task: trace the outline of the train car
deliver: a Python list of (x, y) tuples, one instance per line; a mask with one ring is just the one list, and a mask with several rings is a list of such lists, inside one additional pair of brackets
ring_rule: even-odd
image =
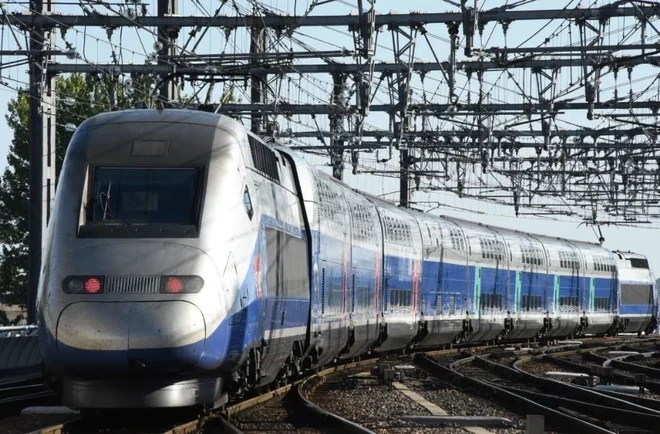
[(371, 202), (375, 204), (380, 219), (383, 236), (383, 282), (381, 295), (382, 301), (381, 313), (382, 317), (381, 336), (379, 340), (378, 351), (386, 351), (403, 348), (418, 335), (418, 324), (420, 296), (419, 289), (422, 276), (422, 249), (421, 236), (415, 216), (406, 210), (397, 207), (390, 203), (373, 198), (369, 198)]
[(381, 279), (383, 263), (382, 249), (383, 243), (383, 235), (378, 213), (376, 206), (361, 194), (351, 190), (345, 192), (351, 222), (350, 229), (351, 233), (349, 283), (347, 310), (349, 322), (348, 327), (348, 340), (345, 348), (340, 352), (340, 357), (346, 359), (366, 354), (383, 336), (382, 324), (384, 320), (380, 314), (382, 308), (383, 296)]
[(453, 219), (459, 225), (465, 235), (467, 254), (467, 288), (465, 297), (468, 326), (465, 340), (476, 342), (494, 340), (501, 336), (505, 326), (505, 318), (507, 314), (507, 302), (509, 298), (509, 272), (511, 265), (512, 255), (502, 235), (492, 228), (474, 223)]
[(644, 256), (610, 251), (597, 245), (545, 237), (405, 209), (355, 190), (317, 170), (290, 149), (265, 142), (225, 115), (179, 110), (134, 110), (101, 114), (82, 123), (73, 136), (64, 161), (46, 241), (38, 302), (41, 353), (46, 375), (62, 392), (65, 405), (75, 408), (117, 408), (219, 406), (230, 395), (273, 384), (343, 358), (465, 341), (478, 342), (652, 330), (656, 323), (654, 280)]
[(42, 357), (48, 374), (60, 384), (65, 404), (75, 408), (168, 407), (220, 403), (231, 382), (241, 388), (272, 381), (292, 354), (294, 343), (305, 342), (309, 312), (309, 276), (306, 270), (308, 236), (298, 200), (298, 188), (291, 169), (277, 153), (228, 117), (196, 112), (140, 110), (99, 114), (80, 125), (67, 150), (46, 242), (38, 305)]
[[(345, 188), (339, 183), (320, 173), (312, 172), (310, 178), (314, 196), (313, 206), (309, 201), (305, 203), (307, 213), (313, 223), (311, 249), (315, 283), (315, 293), (313, 303), (312, 323), (314, 342), (314, 346), (311, 352), (312, 358), (310, 365), (314, 367), (325, 364), (337, 358), (347, 344), (349, 331), (349, 290), (349, 286), (352, 282), (351, 273), (352, 254), (351, 243), (351, 218)], [(303, 165), (299, 162), (298, 167)]]
[(422, 267), (420, 329), (416, 344), (420, 346), (443, 345), (460, 341), (469, 331), (469, 323), (465, 314), (467, 307), (466, 289), (469, 281), (467, 267), (469, 254), (463, 230), (460, 225), (448, 220), (425, 214), (416, 214), (422, 237), (423, 267)]
[(617, 303), (621, 322), (621, 331), (630, 332), (643, 332), (650, 333), (657, 325), (657, 295), (655, 289), (655, 279), (649, 267), (647, 258), (642, 255), (630, 252), (615, 251), (616, 259), (616, 265), (618, 272), (619, 286)]

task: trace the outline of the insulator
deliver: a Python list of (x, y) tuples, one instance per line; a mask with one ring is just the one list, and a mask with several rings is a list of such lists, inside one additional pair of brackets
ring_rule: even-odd
[(126, 95), (132, 95), (134, 92), (133, 84), (131, 79), (127, 79), (124, 83), (123, 86), (123, 90)]
[(358, 151), (352, 151), (351, 155), (352, 173), (354, 175), (358, 174), (357, 173), (358, 166), (359, 162), (359, 155)]

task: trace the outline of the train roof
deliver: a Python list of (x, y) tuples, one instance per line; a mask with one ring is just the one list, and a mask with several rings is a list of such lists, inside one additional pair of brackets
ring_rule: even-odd
[(442, 215), (438, 215), (439, 217), (456, 222), (458, 222), (462, 224), (485, 227), (493, 230), (526, 235), (545, 240), (553, 240), (584, 245), (588, 245), (593, 247), (602, 248), (600, 244), (594, 242), (565, 238), (531, 232), (527, 232), (516, 229), (476, 222), (457, 217)]
[(636, 253), (629, 251), (613, 250), (613, 253), (617, 254), (620, 258), (624, 259), (639, 258), (646, 258), (646, 256), (638, 253)]
[[(555, 237), (541, 234), (526, 232), (514, 229), (467, 220), (462, 218), (439, 214), (431, 214), (420, 210), (407, 208), (406, 211), (416, 212), (420, 213), (431, 218), (436, 217), (462, 225), (476, 227), (482, 227), (486, 229), (526, 235), (547, 240), (554, 240), (572, 243), (578, 243), (584, 245), (588, 245), (593, 247), (602, 248), (602, 246), (597, 243), (587, 241), (567, 239), (560, 237)], [(368, 197), (378, 203), (382, 203), (397, 207), (396, 203), (387, 200), (359, 190), (357, 189), (351, 189), (354, 191)]]
[(101, 113), (87, 119), (82, 125), (89, 124), (89, 126), (102, 125), (117, 123), (131, 123), (158, 122), (181, 123), (187, 123), (220, 128), (229, 131), (234, 131), (238, 129), (246, 130), (241, 123), (236, 120), (226, 115), (192, 110), (180, 109), (166, 109), (162, 110), (152, 109), (131, 109), (118, 111)]

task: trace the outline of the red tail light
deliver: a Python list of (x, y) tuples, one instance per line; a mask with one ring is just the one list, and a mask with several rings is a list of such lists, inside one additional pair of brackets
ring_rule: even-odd
[(97, 278), (93, 277), (89, 277), (85, 282), (84, 285), (84, 290), (86, 293), (93, 294), (97, 293), (101, 291), (102, 287), (101, 281)]
[(72, 294), (98, 294), (103, 292), (104, 280), (104, 276), (68, 276), (63, 280), (62, 285), (64, 292)]
[(179, 293), (183, 291), (184, 287), (184, 285), (180, 278), (174, 277), (168, 277), (165, 286), (166, 292), (175, 293)]
[(161, 293), (168, 293), (172, 294), (185, 293), (195, 293), (200, 291), (204, 283), (203, 279), (198, 276), (161, 276)]

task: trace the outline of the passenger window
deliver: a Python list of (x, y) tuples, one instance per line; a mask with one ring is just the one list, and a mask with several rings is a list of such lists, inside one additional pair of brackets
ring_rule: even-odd
[(249, 218), (252, 219), (253, 215), (253, 208), (248, 188), (246, 185), (244, 192), (243, 201), (247, 213)]

